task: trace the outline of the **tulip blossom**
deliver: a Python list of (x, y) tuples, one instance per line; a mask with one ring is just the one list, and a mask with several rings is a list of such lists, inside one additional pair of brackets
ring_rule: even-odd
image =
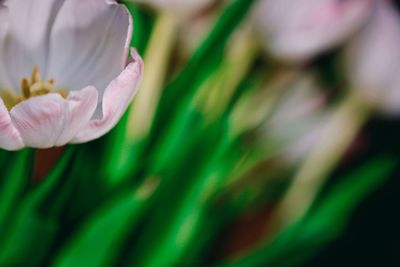
[(0, 23), (0, 147), (9, 150), (17, 150), (25, 147), (46, 148), (65, 145), (67, 143), (83, 143), (97, 138), (108, 132), (120, 119), (136, 92), (143, 70), (142, 60), (135, 50), (131, 51), (132, 59), (128, 60), (129, 45), (132, 34), (132, 18), (126, 9), (115, 1), (107, 0), (10, 0), (1, 2), (0, 9), (1, 18)]
[(389, 1), (381, 1), (365, 28), (361, 32), (355, 36), (346, 48), (345, 54), (346, 56), (345, 60), (348, 76), (352, 87), (360, 97), (364, 98), (370, 104), (384, 112), (391, 114), (400, 112), (400, 52), (399, 48), (400, 38), (400, 15)]
[(261, 0), (255, 5), (253, 15), (254, 25), (261, 40), (269, 52), (273, 55), (288, 61), (302, 62), (311, 58), (317, 54), (332, 48), (359, 30), (369, 17), (373, 10), (377, 0), (349, 0), (345, 1), (329, 0)]

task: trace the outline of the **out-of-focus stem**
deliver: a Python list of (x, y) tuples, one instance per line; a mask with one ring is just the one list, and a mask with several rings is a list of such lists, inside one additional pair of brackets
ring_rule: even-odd
[(240, 83), (248, 72), (258, 54), (259, 50), (258, 44), (254, 41), (255, 39), (247, 28), (241, 31), (232, 42), (226, 58), (218, 71), (204, 84), (196, 98), (205, 114), (212, 119), (218, 118), (225, 110)]
[[(253, 131), (268, 121), (268, 119), (282, 98), (288, 91), (294, 83), (304, 75), (304, 70), (297, 68), (285, 68), (272, 76), (273, 78), (266, 81), (254, 92), (250, 92), (250, 94), (243, 96), (234, 109), (230, 117), (231, 131), (234, 138), (239, 137), (245, 133)], [(255, 180), (253, 171), (268, 167), (265, 166), (275, 161), (271, 154), (265, 154), (264, 152), (260, 155), (252, 153), (244, 155), (240, 163), (235, 168), (233, 172), (235, 175), (227, 182), (226, 186), (228, 191), (233, 191), (237, 188), (241, 188), (246, 184), (250, 183)]]
[(156, 21), (145, 57), (144, 56), (145, 70), (144, 75), (140, 90), (139, 90), (134, 102), (128, 119), (127, 130), (127, 141), (132, 144), (136, 141), (141, 139), (148, 134), (159, 98), (161, 93), (167, 72), (170, 58), (177, 32), (177, 22), (175, 17), (171, 14), (165, 12), (160, 14)]
[(351, 94), (341, 104), (326, 127), (321, 137), (315, 145), (314, 149), (308, 156), (296, 174), (288, 190), (278, 206), (271, 226), (274, 231), (283, 229), (290, 224), (300, 219), (307, 211), (311, 205), (323, 184), (329, 176), (329, 174), (338, 163), (352, 142), (369, 115), (371, 110), (358, 96)]
[(304, 72), (300, 69), (285, 68), (277, 73), (272, 74), (273, 78), (268, 80), (263, 84), (261, 89), (251, 93), (251, 95), (242, 97), (242, 99), (237, 105), (233, 111), (231, 118), (232, 129), (233, 135), (239, 135), (245, 132), (253, 129), (259, 127), (262, 123), (266, 121), (276, 106), (281, 98), (287, 91), (290, 87)]

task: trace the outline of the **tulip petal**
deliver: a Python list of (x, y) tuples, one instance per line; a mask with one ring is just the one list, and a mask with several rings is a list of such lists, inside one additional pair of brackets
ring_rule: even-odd
[(8, 8), (6, 5), (5, 1), (2, 1), (0, 0), (0, 37), (4, 39), (4, 35), (7, 31), (9, 22), (9, 15)]
[(2, 148), (8, 150), (16, 150), (20, 149), (25, 146), (24, 145), (24, 144), (20, 135), (20, 134), (16, 128), (13, 124), (9, 113), (7, 109), (4, 104), (3, 100), (0, 97), (0, 148)]
[(102, 119), (97, 119), (91, 120), (85, 128), (80, 131), (72, 141), (74, 143), (80, 143), (89, 141), (97, 138), (103, 135), (113, 128), (121, 117), (128, 107), (136, 92), (142, 76), (143, 68), (143, 61), (134, 49), (131, 53), (132, 53), (133, 60), (120, 75), (109, 84), (104, 93), (102, 104), (102, 111), (103, 115)]
[(7, 34), (9, 27), (9, 13), (7, 5), (6, 7), (6, 2), (0, 0), (0, 60), (0, 88), (4, 89), (9, 88), (7, 89), (11, 89), (11, 85), (10, 78), (6, 70), (7, 67), (3, 60), (2, 51), (4, 50), (5, 42), (5, 37)]
[(95, 87), (99, 90), (101, 98), (106, 86), (121, 73), (125, 67), (127, 63), (130, 42), (132, 35), (133, 22), (130, 14), (125, 7), (112, 0), (70, 0), (65, 2), (58, 15), (53, 27), (50, 39), (50, 46), (49, 63), (47, 77), (54, 78), (60, 87), (75, 90), (91, 85)]
[(350, 81), (354, 90), (377, 108), (389, 114), (400, 113), (400, 51), (398, 45), (400, 42), (400, 22), (399, 15), (395, 8), (388, 2), (382, 1), (374, 13), (367, 27), (350, 42), (345, 51), (347, 72)]
[(55, 93), (34, 97), (20, 103), (10, 110), (11, 119), (18, 130), (26, 146), (38, 148), (48, 148), (54, 146), (64, 130), (66, 124), (68, 105), (61, 95)]
[(9, 30), (7, 36), (1, 40), (5, 42), (4, 47), (0, 56), (2, 62), (6, 67), (12, 83), (12, 88), (16, 90), (19, 86), (20, 79), (25, 76), (30, 76), (33, 68), (39, 66), (43, 74), (46, 70), (49, 47), (49, 39), (53, 24), (65, 0), (13, 0), (6, 2), (9, 13)]
[(369, 17), (373, 10), (373, 8), (378, 0), (350, 0), (346, 1), (328, 0), (261, 0), (254, 6), (254, 22), (263, 42), (268, 50), (275, 56), (282, 58), (289, 61), (305, 61), (319, 53), (331, 48), (341, 42), (359, 29)]
[(67, 100), (68, 106), (65, 125), (64, 131), (61, 134), (56, 142), (55, 146), (60, 146), (64, 145), (70, 141), (76, 134), (80, 130), (86, 125), (92, 117), (97, 105), (98, 101), (98, 93), (95, 87), (91, 86), (78, 91), (74, 91), (70, 92)]
[(114, 0), (42, 0), (13, 0), (6, 3), (9, 13), (9, 29), (5, 38), (1, 38), (0, 51), (1, 64), (6, 67), (8, 77), (11, 84), (10, 88), (18, 90), (21, 77), (29, 77), (34, 67), (38, 66), (42, 75), (46, 79), (53, 78), (59, 86), (69, 90), (77, 90), (92, 85), (102, 92), (111, 80), (118, 76), (126, 64), (129, 46), (132, 34), (132, 19), (128, 11)]

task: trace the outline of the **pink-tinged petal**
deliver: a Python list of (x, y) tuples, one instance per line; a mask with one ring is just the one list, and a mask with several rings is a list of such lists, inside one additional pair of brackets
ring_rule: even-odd
[(133, 62), (129, 63), (123, 72), (109, 84), (104, 93), (102, 104), (102, 111), (103, 115), (102, 119), (96, 119), (89, 122), (87, 126), (80, 131), (72, 141), (74, 143), (80, 143), (89, 141), (97, 138), (103, 135), (112, 129), (120, 119), (135, 95), (143, 73), (143, 61), (134, 49), (132, 51)]
[(96, 108), (98, 101), (98, 93), (95, 87), (90, 86), (78, 91), (71, 91), (66, 101), (67, 101), (68, 106), (65, 124), (65, 128), (61, 134), (56, 142), (55, 146), (60, 146), (64, 145), (70, 141), (77, 133), (80, 130), (86, 125), (92, 117)]
[(19, 131), (23, 141), (26, 146), (38, 148), (48, 148), (54, 146), (64, 130), (66, 125), (68, 105), (61, 95), (54, 93), (41, 96), (33, 97), (16, 105), (10, 112), (11, 118), (15, 126)]
[(77, 90), (90, 85), (95, 87), (99, 90), (101, 98), (106, 86), (121, 73), (127, 64), (130, 40), (131, 41), (133, 26), (132, 19), (130, 14), (125, 7), (112, 0), (69, 0), (64, 3), (58, 14), (53, 26), (50, 38), (49, 59), (47, 77), (54, 78), (60, 87), (70, 89)]
[(318, 54), (337, 45), (360, 29), (369, 17), (373, 10), (377, 2), (382, 0), (349, 0), (345, 1), (329, 0), (261, 0), (255, 4), (253, 17), (255, 26), (263, 44), (272, 55), (288, 61), (305, 61)]
[(399, 48), (400, 40), (400, 15), (389, 2), (381, 1), (368, 24), (362, 32), (355, 36), (348, 46), (345, 52), (347, 73), (353, 89), (373, 105), (385, 112), (391, 114), (400, 112), (400, 52)]
[(10, 115), (7, 109), (4, 104), (3, 100), (0, 97), (0, 148), (8, 150), (17, 150), (23, 148), (24, 146), (22, 139), (18, 131), (13, 124), (11, 120)]

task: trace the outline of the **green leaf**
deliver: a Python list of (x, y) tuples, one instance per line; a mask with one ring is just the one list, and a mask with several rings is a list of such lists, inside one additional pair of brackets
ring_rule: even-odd
[[(68, 147), (62, 158), (46, 178), (35, 188), (27, 194), (13, 210), (13, 215), (10, 221), (10, 226), (0, 240), (0, 266), (8, 267), (19, 266), (41, 266), (44, 259), (51, 250), (53, 242), (59, 230), (59, 225), (58, 216), (62, 213), (59, 198), (65, 198), (65, 194), (68, 193), (68, 186), (63, 188), (63, 192), (57, 192), (64, 183), (64, 178), (70, 168), (71, 159), (74, 153), (73, 147)], [(22, 165), (18, 166), (23, 170)]]
[[(92, 216), (80, 228), (73, 236), (70, 241), (57, 257), (55, 266), (59, 267), (80, 266), (100, 267), (101, 266), (111, 266), (117, 255), (124, 239), (133, 229), (137, 219), (146, 207), (147, 201), (154, 188), (150, 188), (154, 185), (145, 185), (137, 190), (128, 192), (119, 196), (118, 198), (105, 205)], [(142, 193), (145, 189), (145, 194)]]
[(290, 226), (272, 242), (265, 245), (256, 251), (236, 261), (220, 265), (224, 267), (262, 267), (266, 266), (283, 267), (281, 266), (289, 267), (300, 266), (303, 262), (316, 253), (324, 246), (338, 237), (345, 228), (348, 221), (351, 217), (352, 213), (363, 199), (386, 181), (397, 164), (397, 160), (391, 157), (379, 157), (366, 164), (359, 169), (346, 176), (337, 184), (324, 196), (322, 196), (320, 202), (314, 205), (307, 215), (299, 222)]
[[(197, 142), (193, 142), (194, 146), (183, 157), (177, 166), (173, 161), (174, 168), (168, 169), (168, 175), (163, 175), (160, 187), (155, 196), (154, 210), (149, 219), (150, 223), (144, 228), (137, 242), (138, 246), (134, 251), (130, 263), (134, 266), (146, 267), (171, 266), (176, 266), (181, 263), (185, 255), (189, 252), (204, 229), (204, 225), (208, 223), (208, 218), (210, 206), (210, 201), (231, 169), (237, 158), (237, 154), (232, 153), (230, 140), (226, 138), (226, 124), (219, 121), (203, 129), (202, 137), (197, 138)], [(227, 157), (232, 158), (230, 162), (225, 162)], [(161, 209), (159, 203), (164, 203)]]
[(30, 184), (32, 175), (33, 163), (33, 150), (25, 149), (25, 150), (11, 154), (11, 156), (7, 165), (4, 165), (3, 170), (2, 178), (3, 182), (0, 188), (0, 237), (5, 235), (4, 231), (6, 228), (6, 223), (11, 215), (13, 210), (19, 201)]
[(248, 11), (255, 0), (234, 0), (224, 11), (217, 23), (206, 39), (196, 51), (186, 66), (174, 81), (166, 87), (163, 94), (157, 110), (153, 125), (152, 133), (156, 135), (160, 134), (162, 128), (166, 126), (165, 122), (171, 120), (182, 105), (190, 103), (191, 99), (196, 93), (196, 92), (204, 82), (219, 66), (223, 60), (224, 50), (231, 36), (234, 31), (246, 16)]

